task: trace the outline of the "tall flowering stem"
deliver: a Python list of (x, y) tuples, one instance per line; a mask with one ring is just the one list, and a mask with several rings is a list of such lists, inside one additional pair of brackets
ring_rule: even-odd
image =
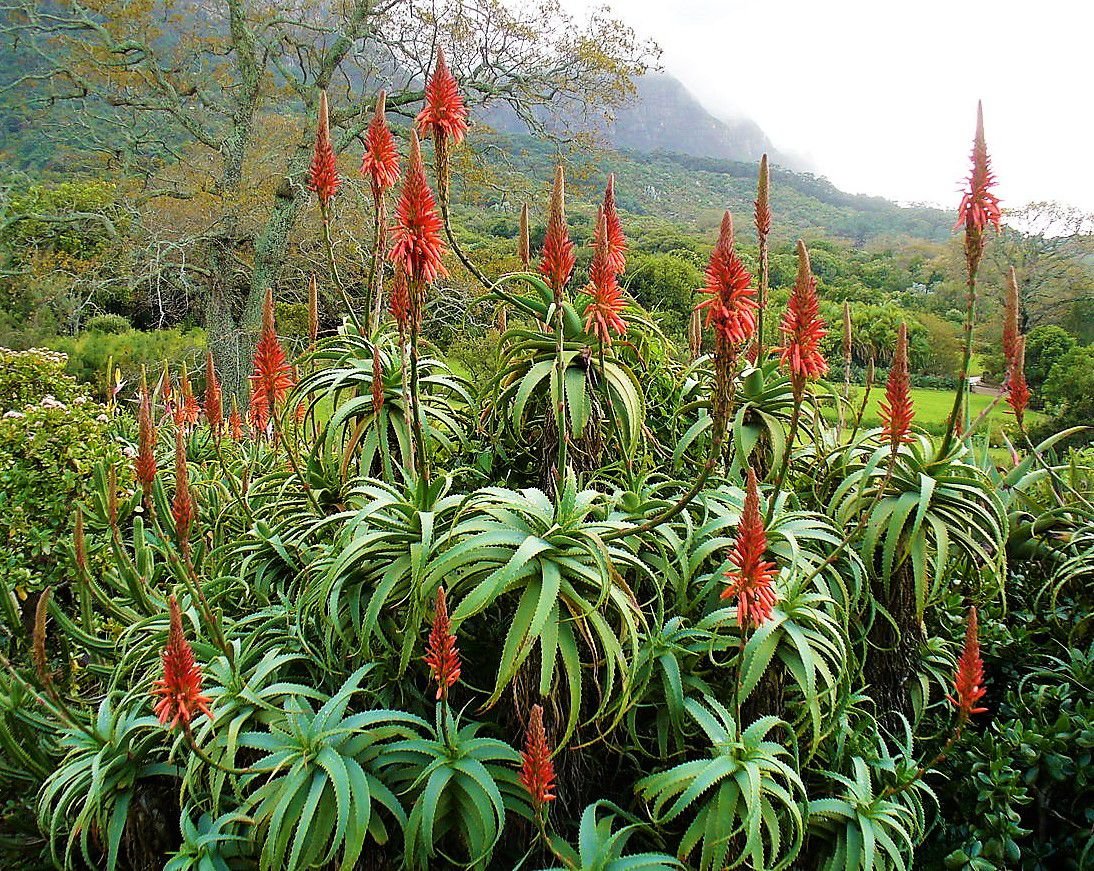
[(431, 678), (437, 685), (436, 699), (446, 700), (449, 688), (459, 679), (461, 673), (460, 656), (456, 641), (456, 636), (452, 634), (445, 593), (443, 587), (438, 589), (435, 604), (434, 620), (428, 637), (426, 654), (424, 660), (429, 668)]
[(375, 110), (365, 137), (365, 149), (360, 170), (362, 176), (368, 178), (374, 206), (374, 219), (373, 248), (368, 283), (371, 299), (368, 308), (368, 326), (371, 330), (379, 323), (382, 307), (383, 270), (382, 263), (385, 254), (387, 233), (386, 204), (386, 192), (393, 188), (399, 179), (399, 157), (395, 139), (386, 121), (386, 94), (382, 89), (378, 95)]
[(320, 207), (324, 239), (332, 278), (340, 293), (352, 321), (360, 329), (360, 324), (339, 273), (332, 234), (331, 221), (331, 207), (333, 199), (340, 188), (342, 180), (337, 171), (336, 157), (331, 140), (328, 95), (326, 90), (320, 90), (317, 117), (315, 142), (312, 159), (308, 173), (308, 189), (315, 193)]
[(777, 574), (775, 563), (764, 559), (767, 548), (765, 521), (760, 511), (758, 481), (754, 470), (750, 468), (747, 473), (745, 501), (734, 544), (729, 559), (733, 567), (727, 574), (727, 585), (720, 595), (722, 599), (736, 598), (738, 623), (743, 628), (760, 626), (769, 619), (777, 597), (773, 582)]
[(764, 318), (766, 310), (769, 284), (769, 237), (772, 225), (772, 216), (770, 206), (770, 178), (767, 153), (761, 156), (757, 187), (757, 197), (754, 203), (754, 218), (758, 239), (758, 250), (760, 274), (759, 278), (757, 324), (755, 343), (755, 362), (757, 366), (762, 365), (764, 350)]
[(525, 747), (521, 754), (522, 762), (519, 774), (520, 782), (528, 792), (537, 818), (542, 819), (542, 815), (549, 802), (556, 800), (555, 789), (555, 773), (543, 721), (543, 710), (541, 705), (537, 704), (532, 707), (527, 725), (525, 739)]
[(262, 328), (255, 352), (253, 373), (250, 377), (251, 393), (249, 416), (251, 424), (256, 433), (265, 434), (272, 423), (275, 440), (277, 436), (276, 418), (278, 410), (295, 382), (292, 368), (276, 334), (272, 290), (268, 289), (263, 309)]
[(189, 484), (189, 475), (184, 434), (181, 428), (176, 430), (175, 463), (175, 489), (171, 507), (172, 518), (174, 522), (176, 538), (180, 550), (186, 559), (190, 559), (191, 547), (190, 537), (193, 524), (196, 518), (196, 508)]
[(152, 398), (148, 388), (146, 376), (142, 369), (142, 377), (138, 413), (138, 451), (135, 466), (136, 478), (142, 489), (142, 501), (146, 509), (150, 511), (154, 510), (154, 504), (151, 495), (158, 468), (155, 452), (157, 439), (156, 427), (152, 405)]
[(959, 205), (957, 227), (964, 227), (964, 244), (967, 274), (966, 281), (966, 309), (964, 323), (964, 345), (960, 378), (945, 433), (937, 452), (940, 458), (947, 455), (957, 433), (968, 383), (972, 352), (977, 290), (977, 274), (985, 246), (985, 231), (990, 226), (999, 231), (1001, 221), (1001, 212), (998, 198), (991, 192), (996, 182), (991, 166), (984, 133), (982, 105), (978, 103), (976, 129), (971, 157), (971, 168), (966, 190)]
[(1004, 308), (1004, 319), (1002, 335), (1002, 347), (1008, 371), (1015, 359), (1020, 330), (1019, 324), (1020, 318), (1020, 308), (1018, 283), (1015, 270), (1013, 266), (1008, 269), (1006, 280), (1006, 290)]
[(411, 425), (419, 476), (428, 483), (430, 472), (424, 441), (419, 398), (419, 364), (418, 341), (423, 314), (426, 286), (447, 273), (442, 262), (445, 246), (440, 234), (443, 224), (437, 213), (436, 202), (427, 180), (417, 133), (412, 129), (410, 159), (396, 211), (396, 222), (392, 230), (392, 245), (388, 256), (396, 268), (396, 281), (401, 270), (407, 283), (407, 320), (409, 324)]
[(843, 396), (845, 400), (849, 399), (851, 376), (853, 341), (853, 324), (850, 306), (849, 302), (845, 300), (843, 304), (843, 318), (842, 353), (844, 360), (844, 387)]
[(220, 438), (223, 422), (223, 406), (222, 393), (211, 352), (207, 352), (205, 369), (206, 387), (204, 409), (206, 418), (215, 438)]
[[(826, 374), (828, 366), (821, 350), (821, 341), (827, 332), (824, 320), (820, 317), (816, 278), (812, 273), (808, 250), (800, 238), (797, 243), (798, 271), (785, 314), (780, 325), (784, 343), (780, 350), (781, 361), (789, 370), (794, 402), (787, 439), (787, 446), (775, 484), (775, 493), (781, 492), (787, 474), (800, 421), (805, 388), (808, 380)], [(770, 523), (776, 501), (771, 499), (766, 516)]]
[(540, 264), (540, 271), (546, 278), (554, 296), (553, 313), (553, 327), (556, 333), (555, 386), (556, 405), (555, 416), (558, 444), (556, 474), (557, 479), (560, 483), (566, 475), (568, 435), (566, 429), (564, 378), (564, 314), (565, 290), (571, 276), (576, 261), (573, 244), (569, 237), (565, 211), (565, 179), (563, 167), (559, 164), (556, 168), (549, 207), (548, 222)]
[(705, 312), (707, 325), (712, 328), (715, 336), (714, 362), (715, 382), (712, 413), (716, 433), (724, 433), (728, 424), (733, 392), (733, 382), (742, 352), (756, 329), (756, 310), (755, 289), (751, 287), (752, 276), (745, 268), (734, 248), (734, 231), (731, 213), (726, 211), (722, 220), (719, 236), (707, 266), (705, 286), (699, 290), (703, 297), (696, 308)]
[(1004, 385), (1006, 400), (1013, 412), (1020, 429), (1024, 431), (1024, 415), (1031, 395), (1028, 386), (1025, 374), (1025, 336), (1017, 336), (1012, 351), (1012, 356)]
[(175, 596), (171, 595), (169, 599), (170, 626), (167, 642), (162, 652), (163, 676), (154, 683), (152, 694), (158, 700), (153, 710), (161, 724), (173, 730), (180, 725), (187, 729), (195, 717), (202, 715), (212, 718), (211, 699), (202, 692), (203, 675), (184, 632), (181, 611)]
[(902, 322), (899, 328), (897, 344), (886, 387), (886, 394), (880, 405), (880, 411), (882, 422), (882, 439), (889, 443), (892, 455), (896, 455), (901, 445), (912, 441), (911, 426), (914, 416), (914, 406), (911, 399), (909, 369), (907, 329), (906, 324)]

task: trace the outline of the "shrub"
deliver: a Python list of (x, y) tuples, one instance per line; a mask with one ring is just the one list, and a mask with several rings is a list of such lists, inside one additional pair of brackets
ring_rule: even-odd
[(172, 329), (151, 331), (129, 330), (115, 333), (85, 332), (74, 338), (57, 338), (50, 344), (68, 355), (68, 371), (81, 382), (93, 385), (97, 391), (105, 392), (111, 382), (108, 366), (113, 365), (121, 370), (123, 379), (133, 386), (139, 379), (142, 365), (155, 372), (166, 361), (175, 372), (184, 361), (193, 371), (199, 366), (204, 355), (205, 335), (203, 330), (195, 329), (187, 330)]
[(49, 395), (62, 402), (67, 402), (78, 396), (76, 381), (64, 371), (68, 361), (67, 355), (46, 349), (34, 349), (27, 351), (15, 351), (0, 347), (0, 411), (19, 410), (31, 403), (37, 402)]
[(128, 319), (121, 315), (115, 314), (104, 314), (91, 317), (84, 324), (83, 331), (88, 333), (119, 334), (132, 330), (132, 326)]

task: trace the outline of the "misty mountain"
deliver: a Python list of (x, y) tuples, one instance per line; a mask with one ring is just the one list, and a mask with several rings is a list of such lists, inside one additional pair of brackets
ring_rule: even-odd
[[(777, 153), (764, 131), (750, 119), (725, 120), (712, 115), (679, 80), (668, 74), (650, 74), (637, 79), (635, 97), (618, 110), (611, 122), (595, 121), (563, 113), (562, 117), (548, 118), (545, 111), (539, 117), (551, 126), (596, 134), (609, 148), (643, 153), (666, 152), (732, 161), (755, 162), (766, 151), (776, 163), (792, 166), (794, 162)], [(507, 107), (490, 107), (481, 118), (487, 124), (503, 133), (525, 133), (525, 124)]]

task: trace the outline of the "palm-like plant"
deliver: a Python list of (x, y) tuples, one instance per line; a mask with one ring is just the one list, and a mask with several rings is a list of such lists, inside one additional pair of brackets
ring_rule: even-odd
[[(61, 739), (61, 745), (67, 752), (60, 764), (43, 783), (39, 798), (39, 826), (51, 836), (52, 857), (56, 864), (72, 868), (77, 852), (90, 867), (104, 867), (110, 871), (118, 866), (121, 845), (130, 807), (141, 784), (156, 776), (178, 776), (178, 767), (167, 762), (162, 730), (150, 707), (142, 709), (109, 696), (104, 698), (88, 730), (69, 728)], [(93, 833), (100, 833), (105, 849), (105, 867), (98, 847), (92, 840)], [(64, 856), (58, 855), (57, 846), (63, 841), (65, 845)]]
[(423, 720), (406, 713), (384, 709), (348, 714), (349, 705), (370, 667), (366, 666), (354, 673), (316, 712), (304, 695), (293, 695), (283, 704), (282, 717), (269, 723), (266, 729), (241, 733), (238, 745), (262, 754), (239, 784), (245, 797), (243, 806), (255, 822), (255, 834), (261, 845), (259, 864), (260, 869), (299, 869), (335, 863), (342, 869), (352, 868), (362, 852), (367, 836), (380, 845), (389, 839), (388, 827), (378, 810), (382, 806), (401, 827), (406, 819), (402, 805), (380, 774), (393, 741), (403, 739), (427, 727)]
[[(526, 794), (519, 781), (514, 766), (520, 765), (521, 755), (505, 742), (477, 735), (483, 724), (471, 722), (461, 727), (446, 704), (438, 704), (436, 711), (436, 725), (430, 734), (394, 742), (385, 750), (381, 763), (385, 768), (394, 768), (394, 783), (414, 801), (405, 825), (405, 862), (410, 868), (423, 869), (435, 866), (439, 853), (449, 864), (475, 868), (486, 868), (504, 826), (508, 810), (530, 818)], [(450, 837), (462, 845), (467, 855), (459, 859), (444, 853), (440, 846)]]
[[(322, 343), (301, 362), (305, 368), (316, 367), (301, 380), (289, 401), (290, 408), (304, 401), (321, 432), (312, 451), (340, 457), (342, 477), (347, 477), (353, 464), (361, 474), (378, 474), (390, 482), (401, 469), (411, 467), (412, 449), (411, 416), (405, 386), (404, 353), (393, 336), (383, 333), (370, 340), (348, 330)], [(466, 384), (439, 359), (423, 358), (418, 360), (419, 401), (424, 437), (431, 447), (451, 454), (466, 441), (466, 415), (472, 401)], [(373, 402), (374, 352), (380, 355), (383, 401), (378, 410)]]
[[(650, 828), (610, 802), (598, 801), (586, 807), (580, 821), (577, 850), (556, 836), (552, 841), (552, 847), (557, 856), (565, 862), (551, 871), (577, 868), (587, 871), (671, 871), (685, 867), (681, 862), (663, 852), (626, 852), (628, 844), (635, 835), (648, 832)], [(621, 828), (615, 829), (616, 819), (622, 817), (627, 823)], [(602, 809), (608, 812), (600, 817)]]
[(559, 662), (568, 687), (569, 705), (565, 741), (575, 728), (581, 707), (583, 674), (588, 665), (604, 668), (599, 685), (602, 711), (616, 692), (617, 672), (634, 656), (642, 610), (621, 572), (625, 569), (641, 574), (648, 570), (627, 548), (601, 541), (601, 535), (611, 527), (597, 521), (597, 513), (605, 513), (601, 495), (593, 491), (579, 491), (571, 474), (554, 501), (535, 488), (516, 492), (500, 488), (487, 488), (473, 495), (468, 515), (452, 533), (459, 540), (430, 567), (434, 587), (447, 577), (454, 606), (452, 618), (456, 626), (479, 615), (496, 614), (503, 603), (507, 626), (488, 706), (494, 704), (537, 647), (539, 651), (539, 692), (545, 696), (554, 689)]
[(731, 713), (719, 702), (708, 697), (703, 701), (687, 699), (684, 706), (709, 740), (709, 758), (685, 762), (669, 770), (640, 779), (635, 787), (641, 797), (651, 801), (655, 820), (663, 825), (683, 817), (690, 821), (680, 841), (679, 856), (686, 857), (701, 844), (699, 867), (704, 871), (749, 863), (756, 868), (780, 869), (789, 867), (801, 849), (805, 827), (803, 810), (805, 787), (798, 775), (791, 752), (781, 744), (766, 739), (773, 730), (784, 725), (775, 717), (763, 717), (741, 732)]

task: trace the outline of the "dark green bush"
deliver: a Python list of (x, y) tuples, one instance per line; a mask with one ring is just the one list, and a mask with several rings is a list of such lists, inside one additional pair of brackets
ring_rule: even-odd
[(160, 368), (165, 360), (175, 371), (184, 361), (192, 370), (201, 364), (205, 346), (205, 332), (198, 329), (187, 330), (173, 329), (169, 330), (146, 331), (130, 330), (119, 333), (85, 332), (74, 338), (59, 337), (51, 343), (53, 347), (68, 354), (68, 372), (82, 382), (94, 385), (96, 390), (104, 391), (110, 382), (108, 368), (111, 364), (121, 370), (122, 376), (131, 386), (139, 379), (142, 365), (153, 371)]
[(120, 334), (133, 330), (132, 325), (128, 319), (121, 315), (115, 314), (104, 314), (91, 317), (84, 323), (83, 332), (109, 334)]

